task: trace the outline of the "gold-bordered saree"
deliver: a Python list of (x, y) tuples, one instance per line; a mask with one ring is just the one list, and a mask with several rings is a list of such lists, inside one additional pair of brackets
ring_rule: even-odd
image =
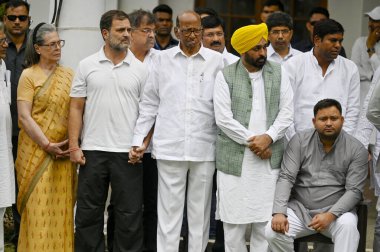
[[(26, 133), (22, 127), (19, 136), (18, 151), (16, 163), (17, 177), (19, 188), (17, 206), (21, 216), (21, 221), (18, 248), (19, 252), (42, 251), (73, 251), (74, 230), (73, 225), (73, 209), (75, 202), (76, 178), (76, 171), (75, 167), (68, 158), (62, 159), (56, 159), (40, 148)], [(31, 115), (50, 142), (60, 142), (68, 138), (67, 132), (69, 105), (69, 95), (73, 74), (71, 70), (58, 65), (56, 69), (50, 76), (46, 76), (46, 80), (41, 87), (35, 87)], [(35, 65), (22, 74), (30, 74), (29, 80), (40, 73), (43, 77), (42, 69)], [(32, 71), (39, 71), (38, 73)]]

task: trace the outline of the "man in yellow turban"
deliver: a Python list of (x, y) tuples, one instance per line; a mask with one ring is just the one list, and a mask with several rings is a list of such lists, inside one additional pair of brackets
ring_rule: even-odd
[(214, 90), (214, 105), (216, 122), (219, 128), (216, 146), (216, 158), (218, 194), (218, 208), (217, 213), (223, 222), (225, 238), (225, 252), (246, 252), (245, 230), (249, 224), (252, 228), (250, 243), (250, 251), (268, 251), (268, 245), (264, 235), (266, 223), (271, 220), (274, 192), (284, 148), (283, 138), (286, 130), (293, 120), (293, 92), (288, 78), (278, 63), (266, 61), (266, 51), (268, 32), (265, 24), (245, 26), (236, 30), (231, 39), (232, 46), (241, 56), (239, 61), (226, 67), (217, 74)]

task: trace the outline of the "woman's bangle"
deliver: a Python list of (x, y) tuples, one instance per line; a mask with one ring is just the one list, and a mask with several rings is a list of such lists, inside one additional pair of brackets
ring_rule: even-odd
[(68, 152), (69, 150), (69, 153), (74, 152), (78, 150), (80, 150), (80, 148), (78, 147), (71, 147), (73, 148), (69, 148)]
[(51, 144), (50, 141), (43, 147), (43, 151), (44, 149), (46, 151), (50, 145)]

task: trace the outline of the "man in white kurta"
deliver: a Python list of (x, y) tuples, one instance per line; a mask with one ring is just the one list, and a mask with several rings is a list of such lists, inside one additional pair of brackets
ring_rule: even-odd
[(283, 12), (275, 12), (267, 18), (266, 22), (268, 29), (268, 39), (270, 43), (267, 49), (267, 59), (281, 64), (285, 62), (291, 58), (299, 54), (302, 54), (302, 52), (296, 49), (292, 48), (290, 42), (292, 38), (293, 32), (293, 21), (291, 17), (287, 14)]
[(6, 208), (15, 203), (15, 191), (14, 166), (12, 152), (12, 124), (10, 108), (11, 100), (11, 92), (10, 72), (6, 70), (6, 66), (3, 60), (6, 54), (7, 43), (3, 25), (0, 22), (0, 251), (4, 251), (4, 238), (3, 219)]
[(364, 99), (368, 92), (370, 87), (371, 81), (373, 79), (374, 73), (380, 65), (380, 6), (378, 6), (371, 11), (364, 14), (368, 17), (368, 29), (369, 31), (368, 36), (364, 36), (357, 38), (352, 48), (351, 58), (355, 63), (359, 69), (361, 85), (361, 100), (363, 105)]
[(283, 65), (290, 79), (294, 94), (294, 124), (290, 127), (286, 134), (288, 140), (297, 132), (305, 130), (313, 127), (312, 122), (313, 106), (320, 100), (327, 98), (331, 98), (339, 101), (342, 107), (342, 114), (346, 120), (343, 129), (350, 134), (354, 134), (359, 117), (360, 107), (360, 82), (358, 69), (354, 62), (338, 55), (342, 47), (343, 33), (343, 27), (337, 22), (331, 19), (318, 22), (314, 28), (314, 41), (315, 47), (310, 51), (296, 56), (286, 61)]
[[(252, 91), (249, 95), (252, 104), (247, 103), (244, 109), (250, 111), (247, 120), (248, 124), (244, 124), (236, 118), (238, 112), (234, 110), (236, 100), (231, 90), (245, 83), (234, 82), (231, 87), (226, 78), (225, 69), (218, 73), (214, 90), (214, 101), (216, 122), (220, 130), (217, 142), (217, 157), (218, 211), (224, 226), (225, 240), (225, 248), (226, 252), (246, 251), (245, 232), (248, 225), (252, 227), (250, 251), (267, 251), (268, 245), (264, 237), (264, 230), (266, 223), (270, 220), (276, 180), (278, 176), (278, 167), (272, 167), (270, 159), (273, 143), (279, 142), (283, 145), (282, 139), (287, 128), (291, 124), (293, 116), (292, 90), (287, 76), (279, 64), (266, 62), (266, 47), (268, 32), (265, 24), (242, 27), (237, 30), (232, 37), (232, 44), (235, 50), (241, 54), (241, 59), (227, 68), (232, 69), (232, 75), (242, 73), (251, 87)], [(226, 157), (219, 149), (225, 148), (221, 134), (241, 146), (244, 153), (240, 167), (230, 167), (226, 168), (236, 171), (226, 171), (223, 167), (223, 158), (233, 159), (233, 152), (228, 152)], [(277, 99), (273, 99), (270, 104), (266, 104), (267, 93), (271, 80), (267, 78), (268, 71), (279, 77), (270, 85), (277, 86), (279, 93)], [(273, 124), (268, 125), (267, 108), (277, 103), (278, 111), (275, 116)]]
[(193, 252), (205, 251), (208, 241), (212, 180), (215, 169), (215, 151), (216, 129), (214, 114), (213, 99), (214, 82), (216, 74), (223, 66), (222, 54), (203, 47), (201, 43), (201, 19), (195, 12), (187, 11), (178, 16), (175, 33), (180, 40), (180, 45), (161, 52), (155, 59), (155, 67), (148, 79), (140, 105), (140, 114), (135, 127), (133, 146), (142, 146), (142, 142), (155, 122), (152, 155), (157, 159), (158, 177), (158, 196), (157, 210), (158, 216), (157, 239), (157, 252), (173, 252), (178, 251), (186, 188), (187, 185), (187, 213), (189, 230), (188, 251)]

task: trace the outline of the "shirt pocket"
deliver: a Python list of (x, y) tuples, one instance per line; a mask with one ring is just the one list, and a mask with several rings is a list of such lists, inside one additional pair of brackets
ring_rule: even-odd
[(343, 185), (345, 184), (346, 176), (347, 169), (345, 167), (334, 165), (336, 164), (331, 164), (327, 166), (329, 174), (335, 178), (338, 185)]

